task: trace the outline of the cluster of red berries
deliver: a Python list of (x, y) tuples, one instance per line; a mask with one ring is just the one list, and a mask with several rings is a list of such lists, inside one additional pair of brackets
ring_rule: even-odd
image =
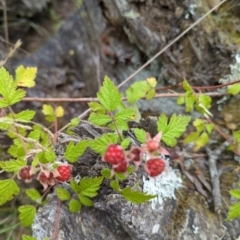
[(143, 158), (143, 153), (147, 153), (149, 157), (149, 159), (145, 164), (144, 168), (148, 175), (152, 177), (156, 177), (157, 176), (163, 172), (165, 168), (165, 161), (161, 158), (158, 156), (154, 156), (154, 152), (158, 150), (159, 146), (159, 143), (154, 140), (149, 140), (146, 145), (143, 145), (142, 148), (135, 147), (131, 148), (127, 155), (124, 151), (124, 150), (121, 146), (113, 144), (110, 144), (107, 149), (105, 154), (102, 159), (103, 161), (107, 162), (112, 165), (112, 167), (113, 171), (119, 173), (119, 172), (124, 173), (126, 172), (130, 162), (132, 161), (135, 165), (137, 169), (139, 165), (140, 165)]
[(40, 170), (38, 168), (34, 168), (30, 166), (26, 166), (20, 169), (18, 173), (18, 177), (26, 182), (30, 182), (35, 174), (39, 172), (37, 178), (37, 179), (43, 186), (45, 190), (49, 185), (51, 186), (55, 185), (57, 181), (64, 182), (70, 180), (72, 173), (71, 175), (72, 166), (66, 163), (62, 163), (58, 165), (56, 169), (50, 170), (45, 166), (45, 168)]

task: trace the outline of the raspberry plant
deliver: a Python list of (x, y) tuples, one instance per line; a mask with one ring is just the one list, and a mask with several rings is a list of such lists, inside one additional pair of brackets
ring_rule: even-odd
[[(15, 79), (2, 67), (0, 71), (0, 106), (1, 110), (0, 129), (6, 131), (13, 142), (8, 151), (12, 158), (8, 160), (0, 160), (0, 169), (13, 175), (10, 179), (0, 180), (0, 206), (11, 200), (21, 191), (18, 185), (17, 178), (27, 183), (35, 179), (43, 185), (43, 194), (32, 188), (26, 190), (27, 195), (36, 205), (25, 205), (19, 207), (20, 219), (23, 226), (31, 226), (36, 212), (36, 207), (45, 204), (45, 196), (51, 187), (55, 188), (58, 198), (62, 201), (66, 201), (71, 212), (81, 211), (82, 206), (94, 206), (93, 198), (97, 196), (101, 184), (106, 178), (110, 183), (110, 187), (132, 203), (143, 203), (156, 197), (156, 196), (137, 190), (137, 186), (121, 188), (119, 183), (127, 179), (134, 171), (138, 171), (141, 166), (150, 177), (156, 177), (168, 169), (168, 164), (163, 155), (169, 155), (168, 151), (162, 146), (161, 142), (170, 147), (174, 147), (177, 143), (177, 139), (185, 132), (191, 117), (173, 114), (169, 119), (163, 112), (158, 118), (157, 124), (158, 134), (153, 137), (142, 129), (136, 128), (131, 129), (140, 145), (132, 143), (131, 138), (122, 133), (129, 130), (128, 121), (139, 121), (141, 116), (137, 106), (137, 101), (143, 98), (150, 99), (154, 97), (155, 93), (156, 79), (152, 78), (132, 84), (126, 91), (126, 100), (123, 100), (123, 95), (109, 78), (105, 77), (103, 85), (97, 95), (98, 102), (90, 102), (91, 113), (88, 120), (98, 126), (108, 128), (109, 132), (104, 134), (100, 137), (90, 140), (82, 140), (76, 144), (70, 141), (65, 149), (63, 161), (58, 161), (54, 151), (54, 146), (57, 140), (57, 132), (58, 128), (57, 119), (63, 116), (64, 109), (60, 106), (54, 108), (49, 105), (43, 105), (43, 113), (48, 121), (54, 123), (55, 134), (45, 127), (32, 121), (36, 112), (32, 110), (25, 110), (18, 113), (14, 112), (11, 106), (21, 101), (26, 94), (25, 88), (34, 86), (37, 69), (20, 67), (16, 68)], [(205, 117), (194, 120), (193, 125), (197, 128), (184, 141), (185, 143), (194, 142), (196, 151), (206, 145), (209, 140), (209, 135), (214, 128), (214, 124), (208, 121), (211, 114), (209, 110), (211, 105), (211, 98), (207, 95), (195, 93), (192, 87), (184, 79), (183, 86), (186, 94), (178, 98), (178, 104), (186, 104), (186, 111), (191, 112), (195, 108)], [(100, 154), (106, 165), (96, 177), (84, 177), (77, 181), (71, 176), (72, 164), (76, 163), (87, 147)], [(234, 131), (231, 148), (235, 153), (239, 153), (240, 131)], [(239, 87), (229, 86), (229, 93), (239, 94)], [(71, 193), (60, 184), (67, 181), (72, 189)], [(75, 119), (70, 122), (76, 126), (79, 121)], [(34, 239), (29, 236), (24, 236), (23, 239)], [(231, 207), (230, 211), (236, 210)]]

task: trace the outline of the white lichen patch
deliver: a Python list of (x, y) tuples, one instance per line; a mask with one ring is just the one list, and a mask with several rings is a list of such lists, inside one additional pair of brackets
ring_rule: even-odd
[(160, 228), (160, 224), (155, 224), (152, 228), (152, 234), (157, 234)]
[(225, 84), (230, 82), (238, 80), (240, 77), (240, 53), (237, 53), (234, 57), (236, 61), (235, 64), (230, 65), (231, 73), (227, 75), (226, 75), (222, 78), (219, 80), (219, 83)]
[(190, 4), (188, 8), (188, 10), (185, 15), (185, 19), (189, 19), (190, 15), (194, 16), (195, 15), (195, 11), (197, 7), (197, 4)]
[(182, 187), (182, 182), (181, 178), (177, 175), (177, 170), (174, 170), (169, 167), (163, 173), (158, 176), (154, 178), (150, 177), (146, 178), (148, 177), (143, 176), (143, 191), (148, 193), (149, 194), (156, 194), (157, 196), (158, 197), (152, 199), (151, 201), (152, 209), (156, 209), (157, 204), (159, 204), (161, 209), (163, 205), (163, 203), (166, 199), (171, 198), (175, 199), (176, 198), (175, 194), (175, 190), (180, 189), (178, 188)]
[[(234, 57), (236, 61), (235, 63), (230, 65), (230, 69), (231, 73), (227, 75), (223, 76), (225, 77), (220, 78), (219, 83), (222, 84), (227, 84), (229, 83), (237, 80), (240, 79), (240, 53), (237, 53)], [(229, 95), (225, 95), (227, 96), (223, 96), (220, 100), (217, 101), (218, 106), (218, 110), (221, 111), (222, 111), (223, 104), (228, 100), (230, 96)], [(224, 93), (226, 92), (226, 88), (220, 88), (216, 91)]]
[(192, 225), (193, 231), (193, 232), (196, 236), (199, 232), (199, 227), (194, 225)]

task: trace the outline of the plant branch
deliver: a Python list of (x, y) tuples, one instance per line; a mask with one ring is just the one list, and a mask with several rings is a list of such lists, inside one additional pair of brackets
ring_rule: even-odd
[(114, 116), (110, 111), (110, 116), (112, 119), (112, 121), (116, 129), (117, 133), (119, 137), (119, 140), (122, 141), (122, 138), (119, 131), (115, 120)]
[[(23, 102), (96, 102), (99, 100), (96, 98), (91, 97), (89, 98), (44, 98), (30, 97), (26, 97), (21, 100)], [(173, 98), (186, 95), (184, 94), (186, 93), (163, 93), (159, 94), (156, 94), (154, 98)], [(217, 96), (221, 96), (226, 95), (226, 93), (214, 92), (207, 92), (209, 93), (204, 93), (204, 94), (212, 97)], [(121, 99), (124, 100), (122, 101), (127, 100), (126, 96)], [(3, 99), (1, 98), (0, 98), (1, 101)], [(144, 98), (141, 99), (145, 99), (145, 96)], [(198, 95), (198, 93), (195, 94)]]
[(199, 90), (199, 91), (202, 90), (209, 90), (216, 89), (224, 87), (235, 84), (240, 82), (240, 80), (237, 80), (224, 84), (213, 86), (206, 86), (202, 87), (196, 86), (191, 86), (192, 89)]

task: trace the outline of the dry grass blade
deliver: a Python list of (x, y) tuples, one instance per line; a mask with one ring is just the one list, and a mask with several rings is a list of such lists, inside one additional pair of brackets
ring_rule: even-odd
[(13, 56), (16, 51), (21, 45), (22, 44), (21, 40), (17, 40), (17, 42), (12, 46), (14, 47), (11, 47), (5, 59), (0, 61), (0, 67), (1, 67)]

